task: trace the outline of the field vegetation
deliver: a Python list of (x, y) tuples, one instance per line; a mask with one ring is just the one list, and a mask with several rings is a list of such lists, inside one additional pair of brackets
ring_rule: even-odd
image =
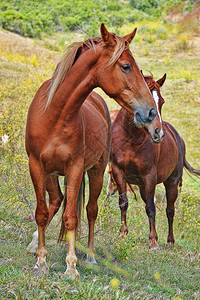
[[(171, 248), (166, 246), (167, 232), (166, 203), (163, 185), (158, 186), (156, 192), (156, 202), (157, 212), (156, 221), (160, 248), (154, 252), (148, 248), (148, 240), (149, 226), (143, 203), (137, 192), (137, 202), (133, 195), (129, 194), (128, 224), (130, 233), (123, 239), (119, 239), (120, 211), (118, 207), (118, 196), (106, 197), (107, 174), (105, 174), (104, 186), (98, 202), (99, 212), (96, 224), (95, 240), (98, 266), (85, 265), (84, 261), (87, 242), (87, 220), (85, 210), (82, 216), (82, 225), (77, 250), (79, 262), (77, 267), (81, 275), (81, 282), (71, 281), (64, 277), (65, 266), (66, 246), (57, 244), (61, 213), (54, 218), (47, 232), (48, 263), (50, 268), (50, 274), (39, 277), (32, 271), (36, 260), (34, 256), (26, 256), (26, 248), (32, 238), (32, 234), (36, 229), (34, 214), (36, 201), (28, 169), (28, 161), (24, 146), (25, 125), (28, 108), (39, 86), (50, 77), (67, 44), (85, 39), (85, 33), (77, 32), (54, 32), (49, 35), (39, 23), (39, 34), (24, 34), (27, 38), (5, 30), (0, 30), (0, 203), (0, 299), (7, 299), (177, 299), (200, 299), (199, 280), (200, 266), (199, 262), (200, 198), (200, 181), (184, 173), (182, 190), (176, 208), (174, 227), (176, 245)], [(161, 91), (165, 102), (163, 109), (163, 119), (171, 123), (178, 131), (186, 143), (187, 159), (194, 167), (200, 169), (200, 120), (199, 116), (200, 110), (200, 45), (198, 15), (194, 12), (199, 8), (198, 3), (192, 11), (191, 3), (187, 1), (188, 16), (183, 18), (183, 7), (173, 10), (163, 21), (153, 18), (128, 20), (116, 25), (119, 35), (125, 35), (137, 26), (138, 32), (131, 46), (132, 53), (144, 74), (152, 73), (155, 79), (159, 79), (166, 71), (167, 79)], [(28, 4), (36, 2), (29, 1), (8, 1), (2, 1), (0, 5), (1, 10), (7, 6), (4, 12), (13, 10), (14, 2), (21, 7), (19, 13), (24, 16)], [(110, 110), (118, 107), (115, 101), (107, 97), (101, 90), (96, 90), (105, 98)], [(93, 35), (99, 27), (100, 22), (105, 20), (100, 18), (93, 27), (87, 27), (87, 31)], [(156, 16), (160, 11), (149, 12), (149, 8), (145, 7), (141, 12), (150, 16)], [(110, 4), (123, 5), (129, 1), (101, 1)], [(88, 186), (86, 177), (86, 200), (88, 195)], [(89, 1), (78, 2), (82, 5), (87, 2), (90, 9)], [(32, 39), (27, 36), (39, 36), (39, 38)], [(100, 1), (92, 1), (93, 5), (97, 5)], [(47, 1), (46, 6), (50, 5), (54, 1)], [(67, 27), (63, 30), (74, 29), (76, 27)], [(35, 9), (44, 2), (39, 1)], [(131, 1), (133, 6), (140, 2)], [(91, 19), (90, 26), (95, 22)], [(38, 20), (43, 21), (38, 14)], [(29, 25), (36, 29), (36, 25)], [(63, 178), (60, 183), (63, 187)], [(77, 6), (75, 1), (72, 6)]]
[(30, 0), (26, 0), (22, 1), (18, 0), (3, 0), (0, 4), (0, 23), (3, 28), (24, 36), (33, 37), (41, 37), (43, 32), (50, 34), (57, 32), (75, 31), (79, 28), (87, 30), (91, 35), (95, 35), (99, 34), (99, 23), (104, 22), (108, 25), (113, 28), (114, 32), (121, 26), (132, 22), (156, 18), (160, 18), (169, 9), (176, 6), (181, 11), (187, 12), (191, 10), (194, 4), (192, 0), (181, 1), (161, 0), (129, 0), (125, 1), (111, 0), (86, 0), (74, 0), (73, 2), (69, 0), (56, 0), (42, 1), (38, 0), (34, 1)]

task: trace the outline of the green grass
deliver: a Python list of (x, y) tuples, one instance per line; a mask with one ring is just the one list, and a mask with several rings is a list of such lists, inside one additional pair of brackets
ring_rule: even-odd
[[(64, 275), (65, 268), (66, 246), (57, 245), (58, 227), (60, 215), (56, 216), (46, 234), (46, 241), (48, 252), (48, 264), (50, 268), (50, 275), (40, 277), (34, 274), (33, 269), (36, 260), (35, 256), (25, 256), (27, 244), (31, 241), (32, 232), (36, 229), (33, 223), (26, 220), (24, 214), (15, 215), (17, 211), (23, 211), (18, 208), (9, 208), (6, 203), (1, 203), (1, 245), (1, 291), (3, 299), (27, 299), (72, 299), (89, 299), (99, 298), (104, 299), (133, 299), (150, 299), (170, 299), (178, 295), (187, 299), (196, 299), (200, 296), (199, 291), (199, 243), (198, 232), (200, 224), (198, 218), (198, 198), (183, 192), (182, 201), (175, 216), (175, 233), (176, 245), (172, 248), (166, 246), (167, 230), (167, 223), (165, 213), (165, 202), (162, 188), (159, 187), (157, 193), (157, 225), (160, 249), (153, 251), (148, 248), (148, 223), (143, 204), (139, 196), (137, 202), (129, 195), (129, 203), (128, 217), (129, 233), (125, 239), (120, 239), (118, 230), (120, 225), (118, 202), (118, 197), (114, 196), (109, 201), (105, 199), (105, 188), (99, 200), (99, 214), (96, 224), (96, 232), (95, 237), (98, 266), (91, 266), (84, 263), (85, 256), (84, 251), (87, 241), (86, 212), (82, 218), (82, 233), (77, 252), (79, 261), (77, 267), (81, 275), (81, 282), (74, 282), (66, 279)], [(116, 278), (120, 281), (117, 288), (112, 287), (111, 282)]]
[[(42, 82), (49, 78), (67, 43), (73, 39), (82, 40), (82, 35), (59, 34), (52, 37), (45, 36), (40, 40), (26, 39), (4, 31), (0, 31), (0, 62), (0, 112), (1, 116), (0, 137), (7, 133), (11, 140), (6, 144), (0, 143), (0, 266), (0, 299), (200, 299), (199, 282), (199, 235), (200, 221), (199, 217), (200, 181), (184, 173), (182, 194), (180, 196), (180, 202), (176, 212), (174, 224), (175, 245), (172, 249), (166, 246), (167, 234), (166, 202), (164, 188), (160, 184), (156, 191), (156, 203), (157, 209), (156, 222), (160, 248), (154, 252), (148, 248), (149, 223), (145, 212), (144, 204), (137, 193), (138, 202), (129, 194), (129, 207), (127, 215), (129, 235), (123, 240), (119, 238), (120, 216), (117, 196), (106, 199), (106, 175), (102, 193), (99, 199), (99, 212), (96, 224), (95, 242), (98, 266), (85, 265), (85, 248), (87, 244), (87, 221), (85, 211), (82, 217), (82, 231), (77, 251), (78, 261), (77, 267), (81, 276), (81, 282), (69, 281), (64, 275), (67, 246), (57, 245), (60, 218), (61, 212), (56, 216), (46, 234), (50, 275), (38, 277), (32, 270), (37, 258), (33, 256), (25, 256), (26, 249), (36, 228), (34, 222), (30, 221), (34, 212), (36, 203), (30, 179), (24, 145), (24, 130), (28, 108), (35, 93)], [(142, 28), (133, 42), (131, 48), (138, 63), (144, 74), (153, 73), (155, 79), (159, 79), (166, 71), (167, 79), (161, 91), (165, 101), (163, 108), (163, 119), (171, 123), (178, 131), (185, 141), (186, 145), (187, 159), (193, 167), (200, 168), (200, 140), (199, 136), (200, 128), (199, 114), (200, 96), (200, 83), (199, 79), (200, 59), (198, 47), (199, 40), (191, 34), (191, 42), (187, 51), (178, 44), (174, 27), (158, 23), (152, 23), (147, 23), (136, 24)], [(107, 97), (101, 90), (97, 89), (107, 102), (110, 110), (118, 107), (115, 101)], [(123, 34), (128, 33), (135, 25), (125, 25)], [(149, 38), (153, 33), (154, 42)], [(88, 195), (88, 183), (86, 191)]]

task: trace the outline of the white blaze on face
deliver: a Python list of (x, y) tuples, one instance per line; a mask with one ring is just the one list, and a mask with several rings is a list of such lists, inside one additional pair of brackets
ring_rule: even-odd
[(160, 121), (161, 124), (162, 122), (161, 115), (160, 114), (158, 105), (159, 101), (159, 97), (158, 96), (157, 91), (154, 90), (153, 93), (153, 98), (156, 104), (158, 114)]
[(160, 136), (162, 137), (164, 133), (162, 127), (162, 120), (158, 105), (159, 101), (159, 97), (158, 96), (157, 91), (154, 90), (152, 94), (153, 96), (153, 98), (156, 104), (157, 110), (161, 125)]

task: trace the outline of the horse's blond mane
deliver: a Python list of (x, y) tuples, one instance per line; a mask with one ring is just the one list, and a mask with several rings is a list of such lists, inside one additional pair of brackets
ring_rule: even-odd
[(68, 73), (72, 66), (76, 56), (78, 50), (80, 46), (84, 43), (80, 42), (76, 42), (68, 46), (67, 50), (60, 62), (58, 64), (56, 68), (53, 73), (48, 90), (47, 89), (48, 96), (46, 104), (46, 109), (50, 104), (52, 99), (56, 91), (59, 86), (63, 81), (67, 73)]
[(116, 42), (116, 44), (115, 49), (111, 58), (108, 65), (110, 66), (115, 64), (124, 51), (124, 50), (128, 49), (128, 43), (123, 39), (116, 36), (115, 38)]
[[(87, 48), (91, 48), (93, 47), (95, 52), (95, 45), (101, 42), (102, 41), (101, 37), (94, 37), (96, 38), (85, 40), (87, 41), (81, 42), (77, 42), (73, 43), (67, 47), (67, 50), (60, 62), (58, 64), (54, 72), (53, 73), (47, 92), (48, 97), (47, 98), (46, 105), (45, 109), (49, 106), (57, 89), (64, 80), (67, 74), (73, 65), (79, 48), (82, 47), (86, 46)], [(115, 64), (123, 52), (124, 50), (128, 48), (125, 41), (121, 38), (117, 37), (115, 37), (116, 43), (115, 49), (111, 58), (108, 65), (110, 66)]]

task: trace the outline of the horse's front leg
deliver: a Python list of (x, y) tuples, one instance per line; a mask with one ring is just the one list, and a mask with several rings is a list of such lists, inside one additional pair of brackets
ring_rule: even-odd
[(120, 236), (123, 237), (128, 234), (128, 228), (126, 220), (126, 215), (128, 207), (128, 200), (126, 192), (127, 186), (127, 185), (122, 173), (114, 163), (111, 164), (114, 179), (116, 182), (119, 195), (119, 205), (121, 212), (121, 221)]
[(37, 258), (37, 262), (34, 269), (40, 273), (48, 273), (48, 267), (46, 262), (46, 258), (47, 252), (45, 244), (45, 230), (48, 222), (49, 214), (48, 208), (46, 204), (45, 194), (46, 194), (45, 182), (45, 178), (44, 173), (40, 165), (40, 164), (34, 157), (30, 156), (29, 160), (29, 164), (30, 172), (35, 191), (37, 199), (37, 205), (35, 215), (36, 221), (38, 228), (38, 247), (36, 251)]
[(67, 231), (68, 248), (68, 252), (66, 258), (67, 268), (64, 274), (73, 279), (79, 279), (80, 277), (78, 272), (76, 268), (77, 258), (75, 251), (75, 244), (76, 230), (78, 223), (76, 207), (77, 200), (83, 176), (83, 161), (77, 161), (68, 171), (66, 176), (67, 182), (66, 190), (67, 198), (67, 202), (63, 217), (64, 224)]
[(58, 179), (58, 176), (53, 175), (49, 175), (46, 181), (46, 189), (49, 195), (49, 215), (47, 227), (49, 225), (52, 219), (59, 209), (61, 205), (63, 199), (63, 195), (61, 191)]
[[(49, 216), (48, 221), (46, 227), (47, 227), (58, 210), (60, 206), (63, 199), (63, 194), (62, 194), (58, 180), (58, 176), (53, 175), (49, 175), (46, 179), (45, 184), (46, 182), (46, 189), (49, 195)], [(28, 245), (27, 250), (27, 254), (30, 253), (36, 253), (38, 246), (38, 230), (37, 230), (33, 233), (33, 237), (31, 243)]]
[(146, 204), (145, 208), (146, 210), (147, 215), (149, 219), (150, 232), (149, 235), (150, 244), (149, 247), (153, 249), (156, 248), (160, 247), (159, 246), (157, 242), (158, 237), (157, 234), (155, 225), (155, 221), (156, 211), (154, 201), (155, 185), (153, 184), (148, 184), (146, 183), (145, 187), (141, 188), (140, 189), (140, 193), (142, 198)]

